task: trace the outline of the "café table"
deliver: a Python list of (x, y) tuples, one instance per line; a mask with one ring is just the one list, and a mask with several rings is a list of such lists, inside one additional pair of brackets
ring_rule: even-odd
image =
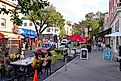
[(35, 57), (29, 57), (27, 58), (22, 60), (18, 60), (14, 62), (10, 62), (11, 65), (14, 65), (25, 66), (29, 65), (33, 62), (34, 58)]
[(19, 71), (20, 71), (21, 68), (25, 75), (26, 73), (26, 72), (29, 66), (31, 66), (32, 63), (34, 59), (34, 57), (29, 57), (27, 58), (22, 60), (18, 60), (14, 62), (10, 62), (10, 66), (11, 64), (14, 68), (15, 66), (15, 76), (17, 76)]

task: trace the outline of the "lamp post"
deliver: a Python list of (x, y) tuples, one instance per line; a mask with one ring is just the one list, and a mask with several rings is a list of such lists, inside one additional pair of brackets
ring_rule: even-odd
[(91, 27), (88, 29), (88, 34), (90, 38), (91, 36), (92, 28)]

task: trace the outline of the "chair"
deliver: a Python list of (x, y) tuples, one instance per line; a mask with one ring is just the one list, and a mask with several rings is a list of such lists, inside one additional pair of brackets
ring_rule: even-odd
[(0, 65), (1, 66), (0, 71), (0, 76), (1, 74), (0, 78), (1, 77), (5, 76), (5, 72), (2, 71), (5, 71), (4, 66), (5, 65)]

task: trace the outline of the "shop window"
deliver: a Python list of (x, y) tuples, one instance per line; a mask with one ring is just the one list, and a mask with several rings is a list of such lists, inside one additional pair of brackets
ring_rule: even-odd
[(121, 0), (118, 0), (117, 5), (117, 6), (121, 6)]
[(6, 6), (5, 5), (1, 5), (1, 7), (6, 9)]
[(119, 32), (119, 19), (115, 24), (115, 32)]
[(6, 28), (6, 19), (2, 18), (1, 19), (1, 27)]

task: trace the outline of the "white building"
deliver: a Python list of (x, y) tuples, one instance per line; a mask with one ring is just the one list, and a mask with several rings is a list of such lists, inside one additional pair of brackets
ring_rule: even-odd
[[(58, 27), (49, 27), (45, 29), (42, 33), (42, 38), (45, 37), (50, 38), (48, 39), (52, 39), (52, 36), (57, 35), (58, 37), (59, 33), (60, 32)], [(32, 21), (28, 20), (23, 20), (23, 22), (21, 26), (18, 27), (20, 28), (24, 28), (25, 29), (32, 30), (36, 31), (35, 27)], [(38, 25), (38, 27), (39, 27), (39, 26)], [(43, 28), (44, 28), (44, 27), (43, 26)]]
[(64, 27), (65, 27), (66, 35), (70, 35), (68, 36), (72, 35), (72, 27), (73, 23), (70, 22), (70, 23), (67, 24), (67, 22)]

